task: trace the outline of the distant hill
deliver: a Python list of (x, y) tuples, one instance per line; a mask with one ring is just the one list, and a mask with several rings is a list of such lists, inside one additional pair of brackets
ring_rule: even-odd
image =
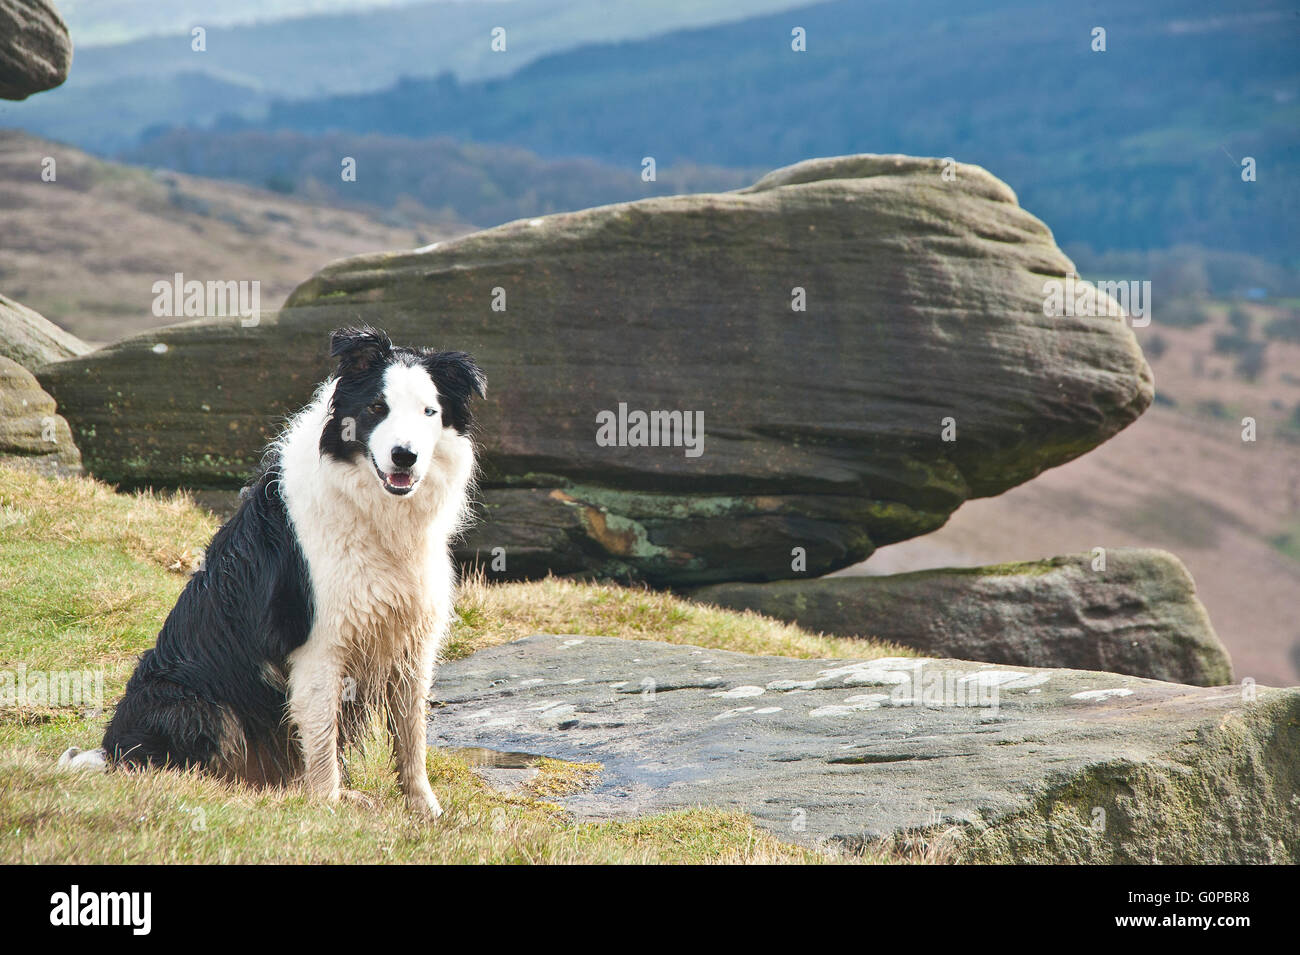
[[(273, 97), (294, 98), (385, 88), (407, 77), (432, 77), (448, 72), (469, 80), (506, 75), (547, 54), (593, 42), (642, 38), (690, 26), (720, 23), (807, 4), (810, 0), (657, 0), (652, 4), (595, 0), (420, 0), (416, 2), (369, 0), (238, 0), (217, 6), (198, 0), (179, 0), (161, 6), (154, 0), (89, 0), (66, 11), (77, 50), (71, 76), (63, 86), (24, 103), (0, 103), (0, 123), (106, 155), (134, 146), (142, 134), (172, 125), (205, 126), (220, 117), (262, 117)], [(491, 49), (491, 30), (499, 25), (507, 29), (505, 52)], [(192, 50), (190, 28), (206, 28), (206, 52)]]
[[(728, 190), (753, 184), (767, 169), (743, 170), (696, 166), (688, 163), (658, 170), (655, 182), (643, 182), (639, 162), (617, 166), (589, 159), (543, 159), (524, 149), (511, 146), (466, 144), (443, 138), (420, 140), (370, 134), (325, 133), (316, 135), (287, 131), (245, 130), (211, 132), (182, 129), (166, 132), (121, 155), (127, 161), (215, 178), (230, 179), (320, 201), (371, 203), (384, 208), (413, 202), (443, 217), (488, 226), (515, 219), (658, 195)], [(356, 181), (344, 181), (340, 173), (343, 156), (356, 159)]]
[[(465, 80), (507, 75), (539, 57), (594, 42), (640, 39), (688, 27), (722, 23), (808, 4), (809, 0), (656, 0), (646, 3), (599, 0), (428, 0), (383, 3), (371, 0), (244, 0), (215, 4), (207, 0), (90, 0), (68, 19), (75, 43), (82, 44), (81, 21), (95, 38), (116, 34), (126, 42), (78, 47), (73, 74), (61, 98), (85, 99), (98, 84), (136, 76), (157, 78), (199, 71), (255, 91), (293, 97), (383, 88), (403, 77), (429, 77), (448, 71)], [(190, 29), (202, 25), (206, 31), (206, 54), (192, 51)], [(494, 27), (506, 28), (506, 51), (497, 53), (490, 46)]]
[[(1293, 264), (1299, 259), (1294, 224), (1300, 216), (1300, 15), (1282, 0), (1243, 0), (1226, 13), (1219, 0), (1103, 0), (1074, 7), (1023, 0), (918, 0), (905, 4), (850, 0), (637, 42), (592, 46), (544, 58), (499, 81), (406, 80), (385, 91), (274, 103), (265, 124), (267, 128), (431, 136), (523, 146), (544, 156), (588, 156), (625, 166), (651, 154), (663, 165), (686, 160), (723, 166), (777, 166), (812, 156), (870, 151), (949, 156), (983, 165), (1015, 187), (1025, 206), (1049, 222), (1061, 240), (1085, 242), (1098, 250), (1159, 248), (1182, 242), (1257, 253)], [(1240, 161), (1249, 155), (1257, 161), (1257, 182), (1242, 182)], [(807, 53), (791, 51), (792, 28), (806, 30)], [(1106, 28), (1106, 52), (1092, 52), (1092, 29)]]
[[(81, 51), (68, 84), (27, 103), (0, 105), (0, 121), (107, 154), (261, 183), (257, 162), (309, 174), (330, 148), (351, 156), (370, 135), (518, 147), (546, 159), (593, 159), (626, 171), (653, 155), (662, 169), (684, 165), (763, 170), (813, 156), (867, 151), (949, 156), (983, 165), (1014, 186), (1024, 206), (1048, 222), (1063, 245), (1084, 245), (1099, 253), (1189, 245), (1261, 256), (1289, 268), (1300, 267), (1294, 222), (1300, 219), (1300, 14), (1281, 0), (1243, 0), (1227, 11), (1218, 0), (1100, 0), (1073, 6), (1030, 0), (911, 0), (843, 0), (668, 34), (682, 24), (739, 15), (736, 0), (679, 0), (645, 5), (589, 0), (505, 0), (499, 3), (426, 4), (209, 31), (209, 54), (194, 54), (182, 35)], [(250, 124), (266, 133), (339, 134), (313, 145), (299, 139), (288, 157), (246, 157)], [(553, 183), (539, 191), (556, 197), (557, 208), (591, 205), (612, 194), (602, 179), (581, 173), (568, 191)], [(493, 54), (485, 38), (496, 22), (508, 25), (508, 53)], [(807, 52), (791, 50), (791, 30), (806, 30)], [(601, 37), (642, 37), (634, 41), (567, 47)], [(1255, 161), (1257, 181), (1243, 183), (1241, 161)], [(426, 174), (417, 183), (426, 205), (436, 192)], [(1106, 29), (1106, 52), (1091, 50), (1097, 27)], [(755, 13), (790, 4), (763, 0), (744, 9)], [(187, 145), (176, 127), (204, 131)], [(457, 210), (485, 225), (465, 199)], [(483, 208), (501, 205), (491, 188)], [(224, 144), (213, 133), (239, 132)]]
[[(89, 342), (101, 343), (178, 319), (154, 316), (152, 284), (178, 273), (199, 281), (259, 280), (263, 310), (277, 309), (288, 292), (329, 261), (352, 254), (420, 246), (465, 231), (463, 226), (388, 213), (351, 211), (227, 183), (214, 182), (170, 172), (157, 173), (98, 160), (75, 149), (0, 129), (0, 203), (4, 222), (0, 253), (0, 290)], [(44, 156), (56, 159), (57, 181), (45, 182), (40, 178)]]
[(58, 8), (77, 41), (79, 48), (121, 43), (142, 37), (187, 31), (192, 25), (226, 26), (317, 14), (405, 5), (422, 0), (225, 0), (217, 5), (208, 0), (167, 0), (166, 4), (153, 0), (59, 0)]
[(254, 114), (265, 110), (272, 97), (251, 87), (196, 71), (162, 77), (145, 75), (116, 78), (77, 93), (64, 86), (45, 94), (47, 103), (36, 97), (21, 103), (0, 103), (0, 126), (16, 127), (47, 139), (68, 143), (107, 156), (137, 144), (142, 133), (168, 125), (168, 119), (184, 116), (189, 124), (203, 127), (229, 115)]

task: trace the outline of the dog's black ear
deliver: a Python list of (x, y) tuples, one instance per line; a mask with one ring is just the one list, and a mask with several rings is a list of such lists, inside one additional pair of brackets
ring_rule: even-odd
[(481, 398), (486, 396), (487, 379), (471, 356), (463, 352), (427, 352), (424, 358), (425, 367), (439, 388), (440, 392), (449, 393), (465, 401), (476, 395)]
[(425, 351), (422, 359), (424, 366), (437, 387), (448, 423), (463, 435), (468, 431), (471, 421), (469, 402), (475, 396), (482, 398), (486, 396), (487, 379), (471, 356), (463, 352), (443, 352)]
[(392, 350), (392, 344), (386, 333), (368, 326), (339, 328), (331, 334), (331, 357), (339, 358), (339, 373), (354, 372), (364, 372), (375, 364), (387, 358)]

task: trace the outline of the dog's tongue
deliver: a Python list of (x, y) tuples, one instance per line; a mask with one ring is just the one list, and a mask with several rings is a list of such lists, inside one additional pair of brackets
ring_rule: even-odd
[(404, 472), (394, 472), (388, 477), (388, 482), (391, 486), (402, 488), (411, 486), (411, 474)]

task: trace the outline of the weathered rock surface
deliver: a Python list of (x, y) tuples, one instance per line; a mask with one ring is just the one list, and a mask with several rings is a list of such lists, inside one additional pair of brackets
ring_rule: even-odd
[(81, 458), (66, 421), (57, 414), (54, 399), (44, 391), (31, 373), (10, 358), (0, 355), (0, 462), (21, 465), (48, 475), (81, 473)]
[(999, 667), (948, 660), (896, 658), (865, 662), (796, 660), (611, 638), (537, 635), (445, 665), (438, 676), (428, 738), (437, 746), (476, 747), (604, 764), (603, 778), (593, 790), (558, 800), (582, 818), (619, 817), (700, 805), (745, 810), (778, 836), (804, 842), (870, 843), (946, 838), (957, 858), (979, 861), (1149, 863), (1300, 862), (1300, 690), (1199, 688), (1096, 672)]
[(0, 294), (0, 355), (11, 359), (32, 370), (50, 362), (83, 355), (91, 350), (90, 346), (26, 306)]
[[(335, 326), (367, 321), (402, 341), (473, 352), (491, 381), (481, 418), (484, 516), (460, 553), (465, 560), (505, 550), (507, 577), (593, 573), (676, 586), (792, 576), (793, 548), (802, 548), (809, 575), (848, 566), (881, 545), (933, 531), (966, 499), (999, 493), (1091, 449), (1133, 421), (1152, 400), (1151, 374), (1126, 323), (1114, 317), (1045, 317), (1045, 281), (1073, 271), (1044, 225), (1019, 207), (1010, 188), (978, 167), (958, 165), (956, 181), (945, 180), (941, 161), (893, 156), (851, 156), (800, 163), (735, 193), (659, 198), (512, 223), (419, 251), (365, 256), (334, 263), (295, 291), (282, 312), (246, 329), (235, 319), (192, 323), (137, 337), (41, 371), (41, 380), (61, 403), (93, 473), (116, 482), (238, 487), (283, 415), (301, 406), (327, 370), (326, 333)], [(597, 440), (598, 414), (674, 410), (703, 417), (703, 453), (692, 457), (684, 446), (605, 446)], [(956, 440), (945, 440), (944, 419), (952, 419)], [(791, 310), (802, 293), (808, 310)]]
[(72, 57), (72, 46), (66, 25), (52, 4), (41, 0), (0, 0), (0, 99), (22, 100), (35, 93), (56, 87), (66, 80)]
[(692, 598), (731, 609), (751, 609), (810, 629), (843, 636), (869, 636), (898, 643), (928, 655), (1024, 666), (1101, 670), (1200, 686), (1224, 685), (1232, 681), (1232, 664), (1199, 599), (1191, 576), (1178, 558), (1161, 550), (1117, 548), (1105, 551), (1105, 570), (1093, 570), (1095, 555), (1087, 554), (989, 567), (949, 568), (887, 576), (826, 578), (758, 584), (734, 583), (701, 588)]

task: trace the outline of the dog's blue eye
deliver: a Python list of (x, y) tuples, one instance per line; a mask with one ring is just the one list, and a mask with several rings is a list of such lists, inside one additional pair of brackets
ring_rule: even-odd
[(433, 416), (437, 414), (437, 409), (432, 407), (426, 407), (424, 412), (426, 416)]

